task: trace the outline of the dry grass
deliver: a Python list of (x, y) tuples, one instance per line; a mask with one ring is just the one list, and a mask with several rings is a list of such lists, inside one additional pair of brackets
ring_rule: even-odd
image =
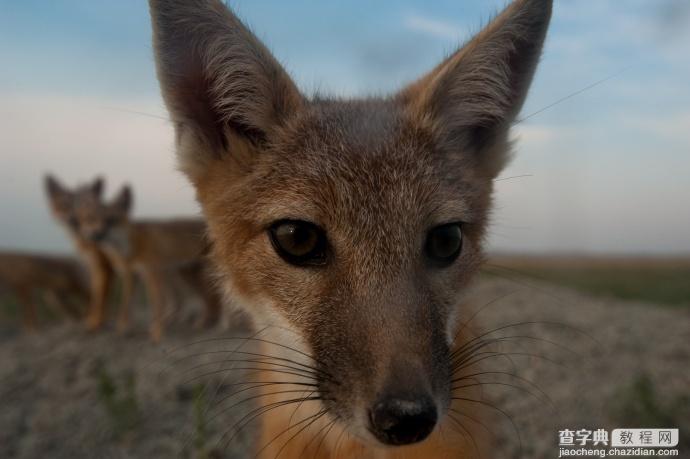
[(596, 295), (628, 300), (675, 306), (690, 306), (690, 258), (675, 258), (607, 257), (595, 258), (564, 256), (535, 257), (497, 256), (492, 259), (485, 269), (487, 275), (510, 277), (523, 277), (553, 283)]

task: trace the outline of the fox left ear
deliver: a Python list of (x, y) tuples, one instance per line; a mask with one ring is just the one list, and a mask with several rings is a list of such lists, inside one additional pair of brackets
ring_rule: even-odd
[(463, 47), (449, 57), (431, 72), (402, 91), (400, 97), (415, 117), (430, 121), (433, 129), (442, 146), (450, 151), (471, 150), (478, 156), (478, 162), (491, 177), (497, 175), (508, 160), (508, 131), (520, 110), (525, 99), (541, 53), (552, 11), (552, 0), (516, 0)]
[(62, 184), (51, 174), (46, 174), (44, 177), (44, 186), (47, 196), (52, 199), (63, 197), (69, 194)]
[(286, 72), (268, 50), (232, 12), (219, 0), (149, 0), (158, 76), (163, 96), (176, 129), (178, 154), (182, 169), (193, 179), (203, 173), (209, 161), (228, 153), (235, 156), (243, 153), (249, 147), (264, 144), (301, 106), (304, 99)]
[(118, 194), (114, 199), (112, 205), (117, 211), (123, 214), (128, 214), (132, 208), (133, 200), (132, 191), (130, 185), (124, 185)]

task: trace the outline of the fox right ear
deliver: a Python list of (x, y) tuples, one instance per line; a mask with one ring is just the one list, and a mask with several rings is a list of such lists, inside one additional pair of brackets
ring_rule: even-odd
[(178, 154), (183, 170), (192, 177), (202, 172), (209, 160), (219, 157), (227, 152), (235, 153), (243, 147), (240, 143), (260, 146), (303, 104), (303, 98), (289, 76), (267, 49), (249, 30), (220, 0), (149, 0), (158, 77), (163, 96), (176, 129)]
[(124, 214), (128, 214), (132, 208), (133, 200), (132, 191), (130, 185), (124, 185), (121, 190), (118, 194), (114, 199), (112, 205), (118, 212)]
[(90, 186), (92, 192), (99, 198), (101, 197), (103, 192), (104, 186), (104, 180), (103, 178), (99, 176), (94, 179)]
[(489, 175), (496, 176), (508, 158), (508, 132), (523, 104), (540, 57), (552, 11), (552, 0), (514, 0), (509, 6), (472, 39), (433, 70), (401, 93), (401, 98), (415, 117), (429, 121), (442, 145), (449, 151), (467, 150), (474, 151), (478, 162)]

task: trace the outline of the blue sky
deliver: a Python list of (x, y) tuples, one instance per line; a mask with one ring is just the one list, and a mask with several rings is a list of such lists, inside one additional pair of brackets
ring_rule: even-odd
[[(553, 24), (540, 68), (522, 115), (527, 115), (604, 77), (617, 76), (516, 126), (516, 158), (503, 177), (527, 174), (532, 176), (498, 182), (496, 218), (489, 245), (496, 251), (690, 254), (690, 2), (678, 0), (556, 0)], [(84, 0), (78, 1), (0, 0), (0, 216), (0, 246), (68, 251), (69, 243), (47, 213), (40, 187), (42, 173), (52, 171), (72, 184), (100, 173), (109, 179), (111, 192), (125, 180), (135, 186), (137, 215), (168, 216), (198, 212), (191, 188), (174, 168), (171, 129), (165, 120), (112, 109), (130, 110), (165, 117), (154, 74), (147, 9), (144, 0)], [(497, 0), (359, 1), (340, 2), (243, 0), (229, 3), (287, 67), (303, 90), (345, 96), (386, 93), (419, 76), (479, 28), (505, 3)]]

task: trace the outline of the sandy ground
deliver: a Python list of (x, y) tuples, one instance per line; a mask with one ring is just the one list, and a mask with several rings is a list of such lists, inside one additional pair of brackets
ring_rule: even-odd
[[(242, 330), (194, 332), (179, 324), (172, 327), (162, 346), (150, 345), (143, 330), (124, 337), (109, 331), (93, 335), (82, 331), (79, 326), (67, 323), (50, 327), (35, 336), (24, 336), (8, 323), (0, 326), (0, 458), (149, 458), (200, 457), (200, 449), (207, 451), (206, 457), (243, 458), (253, 435), (251, 427), (244, 430), (225, 446), (223, 434), (246, 413), (246, 408), (208, 401), (230, 392), (233, 382), (242, 377), (241, 371), (221, 372), (200, 377), (216, 366), (198, 366), (213, 360), (213, 354), (201, 354), (220, 349), (217, 338), (241, 334)], [(481, 309), (471, 323), (485, 331), (501, 328), (486, 337), (513, 336), (500, 342), (500, 350), (510, 356), (485, 359), (476, 369), (493, 372), (513, 372), (524, 380), (496, 373), (482, 375), (483, 382), (504, 382), (523, 386), (523, 390), (501, 385), (483, 386), (483, 397), (510, 416), (515, 426), (497, 411), (486, 427), (496, 440), (496, 451), (476, 457), (491, 458), (557, 458), (558, 429), (648, 427), (644, 425), (622, 425), (614, 407), (632, 381), (642, 374), (649, 374), (662, 406), (675, 406), (682, 396), (690, 396), (690, 310), (594, 298), (542, 284), (497, 278), (480, 280), (469, 296), (472, 312)], [(690, 413), (677, 419), (685, 425), (667, 426), (690, 430)], [(195, 399), (202, 382), (209, 388), (205, 397)], [(115, 387), (116, 394), (108, 397), (108, 385)], [(681, 451), (681, 457), (690, 457), (690, 450)], [(470, 431), (484, 427), (468, 425)]]

